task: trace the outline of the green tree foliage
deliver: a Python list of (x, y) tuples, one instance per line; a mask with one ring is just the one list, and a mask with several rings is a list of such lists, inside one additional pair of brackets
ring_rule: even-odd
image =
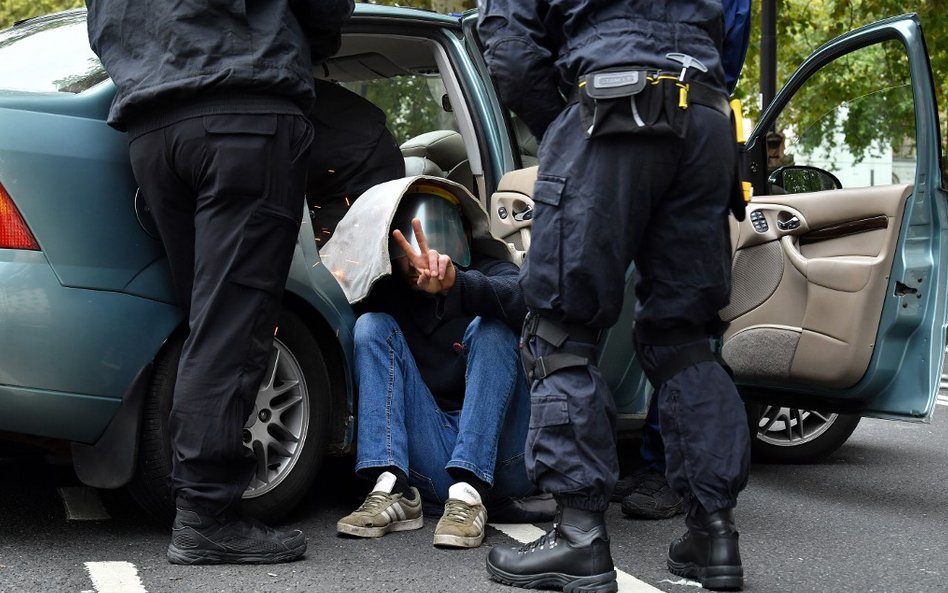
[(84, 6), (84, 2), (80, 0), (0, 0), (0, 29), (8, 27), (21, 20), (70, 8)]
[[(913, 148), (904, 144), (906, 137), (914, 137), (914, 127), (909, 114), (913, 113), (911, 94), (907, 92), (907, 60), (903, 48), (896, 43), (887, 43), (873, 51), (863, 51), (839, 62), (822, 75), (818, 85), (821, 92), (796, 99), (780, 125), (807, 132), (810, 138), (826, 137), (832, 130), (840, 134), (857, 158), (862, 157), (874, 142), (881, 142), (903, 152)], [(945, 107), (948, 102), (948, 43), (948, 2), (937, 0), (906, 2), (891, 0), (778, 0), (776, 29), (777, 49), (777, 83), (778, 89), (803, 61), (822, 44), (846, 32), (884, 18), (915, 12), (920, 16), (935, 79), (936, 96), (941, 112), (942, 139), (946, 137)], [(756, 120), (760, 111), (759, 101), (760, 5), (754, 1), (753, 25), (748, 56), (736, 94), (744, 103), (746, 116)], [(825, 118), (818, 125), (808, 120), (839, 109), (840, 104), (847, 106), (846, 117)], [(835, 121), (836, 129), (819, 128)], [(887, 81), (888, 90), (883, 90), (880, 81)], [(904, 114), (897, 118), (893, 113)]]
[[(365, 97), (381, 108), (388, 115), (387, 126), (399, 143), (426, 132), (443, 129), (456, 129), (457, 125), (453, 113), (445, 109), (444, 89), (439, 77), (433, 72), (431, 76), (415, 75), (398, 76), (393, 78), (346, 86)], [(435, 11), (443, 14), (460, 13), (477, 6), (475, 0), (412, 0), (408, 1), (380, 0), (370, 1), (375, 4), (407, 6)]]
[(399, 143), (426, 132), (442, 129), (456, 129), (457, 126), (453, 114), (445, 110), (442, 98), (445, 89), (439, 78), (407, 75), (366, 82), (346, 83), (345, 86), (369, 100), (385, 112), (387, 116), (386, 125)]

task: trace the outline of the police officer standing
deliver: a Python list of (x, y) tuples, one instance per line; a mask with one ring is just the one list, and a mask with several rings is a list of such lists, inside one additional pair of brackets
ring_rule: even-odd
[(698, 580), (708, 589), (740, 589), (744, 583), (732, 509), (748, 478), (749, 436), (743, 404), (714, 347), (723, 330), (716, 313), (729, 302), (731, 261), (727, 219), (729, 207), (743, 218), (737, 173), (737, 152), (722, 63), (724, 11), (721, 0), (482, 0), (478, 28), (490, 70), (506, 103), (541, 141), (531, 249), (520, 278), (530, 312), (522, 337), (525, 363), (531, 379), (531, 419), (526, 451), (527, 471), (540, 489), (555, 494), (561, 512), (550, 533), (518, 549), (494, 547), (487, 558), (488, 571), (495, 580), (521, 587), (607, 592), (618, 590), (603, 514), (619, 472), (615, 446), (615, 405), (595, 362), (599, 331), (616, 323), (622, 305), (625, 271), (633, 260), (637, 271), (636, 343), (639, 360), (656, 390), (669, 484), (680, 495), (691, 494), (686, 533), (669, 546), (667, 562), (670, 572)]
[(145, 0), (87, 0), (90, 43), (118, 89), (108, 119), (111, 126), (128, 132), (132, 169), (164, 243), (176, 293), (188, 319), (189, 332), (181, 354), (169, 424), (173, 454), (172, 484), (178, 508), (167, 558), (174, 564), (271, 563), (294, 560), (304, 554), (307, 540), (299, 530), (279, 531), (241, 517), (238, 503), (254, 472), (253, 455), (242, 445), (242, 428), (251, 410), (269, 357), (282, 294), (303, 212), (305, 172), (313, 131), (304, 114), (314, 99), (312, 65), (338, 50), (341, 24), (353, 11), (353, 0), (299, 0), (172, 2)]

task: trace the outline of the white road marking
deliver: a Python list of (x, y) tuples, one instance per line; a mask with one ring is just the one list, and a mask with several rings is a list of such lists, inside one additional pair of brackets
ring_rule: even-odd
[(532, 524), (503, 524), (491, 523), (490, 525), (514, 539), (522, 543), (527, 543), (537, 539), (547, 532)]
[(57, 489), (64, 503), (67, 520), (82, 521), (98, 521), (111, 519), (102, 503), (96, 490), (88, 487), (64, 487)]
[[(532, 524), (502, 524), (490, 523), (491, 526), (523, 544), (536, 540), (546, 532)], [(660, 590), (617, 568), (617, 580), (619, 593), (664, 593)], [(671, 584), (691, 584), (691, 582), (683, 579), (684, 583), (676, 582)]]
[(946, 406), (948, 406), (948, 396), (939, 395), (936, 399), (936, 404)]
[(697, 587), (701, 588), (701, 584), (698, 582), (690, 580), (684, 578), (680, 578), (679, 580), (673, 581), (669, 579), (662, 579), (659, 583), (668, 583), (674, 585), (680, 585)]
[(144, 587), (138, 575), (136, 567), (132, 564), (127, 562), (86, 562), (85, 565), (89, 573), (96, 593), (148, 593)]

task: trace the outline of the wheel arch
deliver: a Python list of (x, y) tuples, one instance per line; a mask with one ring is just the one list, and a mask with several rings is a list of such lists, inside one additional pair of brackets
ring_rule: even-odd
[(349, 449), (353, 443), (353, 429), (354, 425), (353, 412), (354, 399), (353, 378), (351, 370), (352, 342), (352, 328), (355, 320), (346, 321), (353, 314), (341, 312), (322, 299), (306, 299), (295, 292), (289, 290), (284, 293), (283, 305), (301, 318), (317, 341), (324, 358), (331, 391), (330, 452), (343, 452)]

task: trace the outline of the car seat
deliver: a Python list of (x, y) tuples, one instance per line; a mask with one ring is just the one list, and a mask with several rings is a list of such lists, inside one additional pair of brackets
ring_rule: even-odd
[(522, 165), (525, 168), (536, 166), (538, 165), (538, 152), (539, 148), (537, 139), (532, 134), (524, 121), (513, 114), (511, 118), (514, 135), (520, 152)]
[(475, 191), (474, 180), (463, 139), (459, 132), (452, 130), (437, 130), (413, 137), (401, 144), (400, 149), (405, 160), (406, 176), (423, 174), (443, 177), (462, 185), (471, 191)]

